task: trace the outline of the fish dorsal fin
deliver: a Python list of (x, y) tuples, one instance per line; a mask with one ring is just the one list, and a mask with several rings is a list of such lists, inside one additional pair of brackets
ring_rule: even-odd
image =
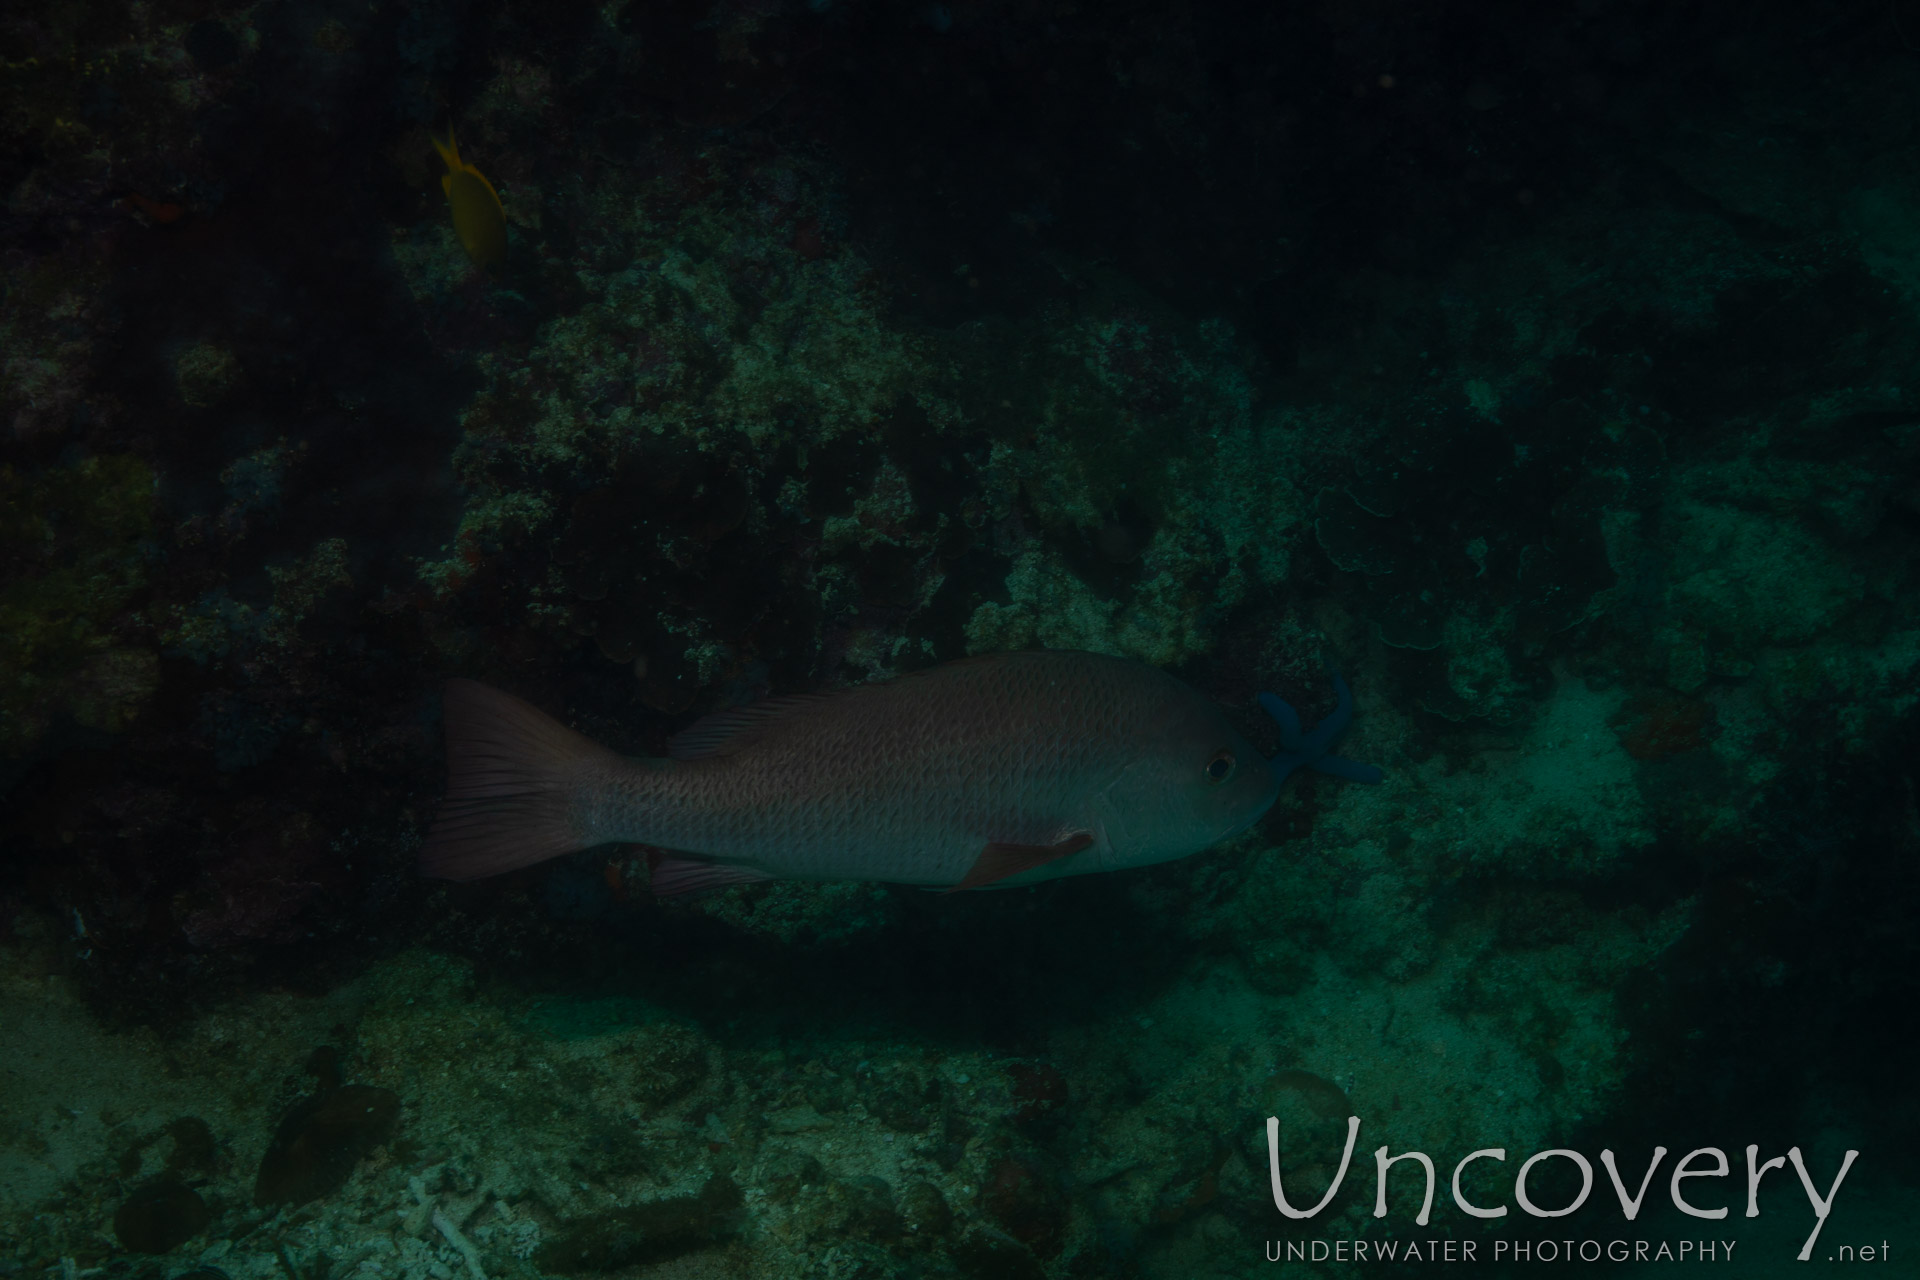
[(735, 754), (758, 738), (769, 725), (818, 706), (838, 694), (796, 694), (776, 697), (711, 713), (668, 740), (669, 757), (678, 761), (699, 760)]
[(768, 726), (832, 700), (888, 688), (899, 688), (930, 677), (951, 679), (955, 673), (1034, 660), (1054, 660), (1062, 656), (1089, 657), (1052, 651), (1032, 650), (970, 656), (870, 684), (857, 685), (822, 693), (784, 695), (711, 713), (668, 740), (669, 757), (676, 760), (697, 760), (734, 754), (751, 744)]
[(755, 742), (769, 726), (833, 700), (875, 693), (881, 689), (903, 689), (925, 679), (951, 679), (956, 674), (1022, 662), (1054, 660), (1063, 656), (1091, 657), (1092, 655), (1042, 649), (1020, 649), (1010, 652), (985, 652), (891, 678), (819, 693), (786, 693), (777, 699), (764, 699), (726, 708), (697, 720), (666, 741), (666, 754), (673, 760), (709, 760), (715, 756), (730, 756)]

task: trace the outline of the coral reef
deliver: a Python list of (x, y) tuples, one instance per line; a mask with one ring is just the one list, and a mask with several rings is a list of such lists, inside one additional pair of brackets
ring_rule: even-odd
[(11, 468), (0, 473), (0, 500), (5, 502), (6, 526), (0, 533), (15, 556), (0, 595), (0, 749), (17, 755), (30, 747), (58, 716), (70, 716), (83, 727), (109, 732), (124, 730), (159, 682), (156, 654), (122, 639), (127, 629), (123, 615), (131, 610), (149, 574), (143, 544), (150, 536), (154, 479), (148, 467), (136, 457), (106, 455), (26, 475)]
[[(1259, 1271), (1263, 1239), (1405, 1239), (1418, 1193), (1397, 1180), (1384, 1222), (1359, 1178), (1306, 1225), (1272, 1206), (1264, 1119), (1279, 1118), (1289, 1187), (1318, 1198), (1352, 1114), (1393, 1151), (1727, 1143), (1747, 1123), (1820, 1154), (1920, 1135), (1897, 1017), (1913, 999), (1920, 525), (1914, 81), (1886, 5), (1327, 6), (789, 3), (313, 5), (32, 6), (0, 16), (0, 425), (0, 1235), (0, 1273), (279, 1276), (1223, 1277)], [(437, 685), (453, 674), (505, 685), (621, 752), (652, 754), (701, 713), (1021, 646), (1085, 648), (1160, 664), (1219, 701), (1269, 756), (1299, 746), (1257, 709), (1263, 691), (1334, 728), (1356, 704), (1344, 752), (1384, 770), (1379, 788), (1299, 769), (1262, 823), (1203, 858), (1029, 890), (943, 896), (863, 884), (762, 884), (658, 902), (642, 848), (600, 849), (475, 885), (422, 884), (412, 865), (441, 787)], [(431, 141), (449, 128), (497, 193), (505, 251), (462, 248)], [(1920, 1172), (1862, 1160), (1863, 1202), (1896, 1226)], [(1442, 1193), (1432, 1231), (1466, 1241), (1550, 1228), (1467, 1217)]]

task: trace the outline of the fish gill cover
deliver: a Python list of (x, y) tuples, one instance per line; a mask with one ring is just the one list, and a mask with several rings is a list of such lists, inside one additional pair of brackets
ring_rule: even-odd
[[(1857, 1148), (1815, 1257), (1911, 1260), (1920, 1177), (1903, 1018), (1914, 1003), (1920, 427), (1920, 193), (1913, 15), (1873, 3), (1208, 5), (780, 0), (602, 4), (87, 1), (0, 14), (0, 1038), (0, 1274), (213, 1275), (1235, 1276), (1273, 1270), (1357, 1275), (1353, 1244), (1477, 1243), (1476, 1275), (1539, 1239), (1735, 1240), (1742, 1267), (1790, 1266), (1815, 1217), (1789, 1168), (1743, 1217), (1741, 1155), (1800, 1149), (1819, 1189)], [(1378, 788), (1300, 770), (1254, 829), (1194, 859), (1029, 888), (946, 895), (870, 883), (751, 884), (667, 902), (647, 890), (658, 850), (606, 847), (469, 886), (422, 882), (414, 865), (444, 787), (439, 687), (450, 676), (500, 685), (623, 754), (657, 756), (699, 716), (773, 695), (820, 693), (1019, 648), (1080, 649), (1154, 664), (1220, 707), (1265, 757), (1291, 750), (1257, 694), (1331, 724), (1337, 665), (1356, 702), (1341, 752), (1385, 771)], [(1615, 1151), (1630, 1181), (1656, 1146), (1728, 1152), (1732, 1174), (1689, 1194), (1727, 1219), (1685, 1216), (1661, 1166), (1632, 1225), (1603, 1177), (1577, 1215), (1536, 1219), (1512, 1195), (1519, 1163), (1544, 1150)], [(462, 245), (434, 141), (450, 130), (497, 199), (505, 255)], [(1430, 1153), (1441, 1186), (1422, 1226), (1419, 1170), (1402, 1163), (1376, 1206), (1371, 1151)], [(1569, 1204), (1580, 1183), (1563, 1157), (1534, 1173), (1534, 1204)], [(1349, 1115), (1366, 1126), (1346, 1182), (1333, 1186)]]

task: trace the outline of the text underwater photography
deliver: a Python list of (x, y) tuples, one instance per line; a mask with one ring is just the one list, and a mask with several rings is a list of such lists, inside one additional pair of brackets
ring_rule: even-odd
[[(1268, 1262), (1439, 1263), (1732, 1263), (1740, 1241), (1716, 1235), (1650, 1239), (1616, 1231), (1611, 1235), (1480, 1239), (1456, 1237), (1282, 1240), (1264, 1242)], [(1537, 1152), (1520, 1164), (1510, 1191), (1517, 1208), (1536, 1219), (1569, 1218), (1586, 1206), (1594, 1188), (1594, 1167), (1584, 1154), (1567, 1148)], [(1745, 1150), (1746, 1219), (1761, 1217), (1760, 1190), (1765, 1175), (1791, 1163), (1812, 1214), (1811, 1230), (1794, 1259), (1810, 1261), (1845, 1177), (1861, 1153), (1848, 1149), (1831, 1184), (1822, 1193), (1809, 1174), (1800, 1147), (1763, 1161), (1755, 1144)], [(1728, 1177), (1731, 1171), (1726, 1151), (1701, 1147), (1678, 1160), (1667, 1182), (1672, 1207), (1681, 1214), (1709, 1221), (1729, 1218), (1729, 1207), (1702, 1208), (1682, 1196), (1682, 1180)], [(1289, 1220), (1311, 1220), (1334, 1200), (1348, 1170), (1362, 1121), (1350, 1116), (1347, 1144), (1332, 1183), (1314, 1206), (1302, 1208), (1289, 1203), (1283, 1186), (1277, 1118), (1268, 1123), (1269, 1170), (1275, 1207)], [(1383, 1145), (1373, 1153), (1376, 1167), (1374, 1218), (1387, 1219), (1389, 1170), (1401, 1161), (1410, 1161), (1425, 1178), (1423, 1197), (1412, 1224), (1427, 1226), (1435, 1196), (1435, 1165), (1425, 1152), (1392, 1153)], [(1630, 1191), (1611, 1149), (1600, 1152), (1600, 1162), (1617, 1197), (1623, 1230), (1631, 1231), (1668, 1149), (1656, 1146), (1635, 1191)], [(1543, 1207), (1528, 1196), (1528, 1174), (1535, 1166), (1555, 1158), (1578, 1170), (1581, 1185), (1570, 1201), (1556, 1207)], [(1498, 1219), (1508, 1215), (1507, 1205), (1486, 1206), (1468, 1201), (1461, 1177), (1476, 1160), (1507, 1161), (1504, 1147), (1471, 1152), (1454, 1166), (1449, 1184), (1454, 1205), (1474, 1219)], [(1874, 1244), (1843, 1244), (1826, 1252), (1825, 1261), (1890, 1262), (1892, 1245), (1885, 1238)]]

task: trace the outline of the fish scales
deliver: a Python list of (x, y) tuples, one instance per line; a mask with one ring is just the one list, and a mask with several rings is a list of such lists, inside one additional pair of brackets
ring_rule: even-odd
[[(672, 768), (624, 769), (583, 803), (592, 810), (584, 822), (600, 840), (643, 842), (744, 864), (779, 878), (880, 880), (913, 884), (957, 884), (989, 841), (1048, 846), (1096, 821), (1089, 802), (1140, 754), (1168, 704), (1189, 691), (1151, 668), (1114, 660), (1062, 661), (1064, 655), (1036, 654), (967, 662), (817, 700), (803, 700), (739, 731), (740, 743), (726, 754), (675, 762)], [(1076, 856), (1097, 861), (1098, 845)]]

